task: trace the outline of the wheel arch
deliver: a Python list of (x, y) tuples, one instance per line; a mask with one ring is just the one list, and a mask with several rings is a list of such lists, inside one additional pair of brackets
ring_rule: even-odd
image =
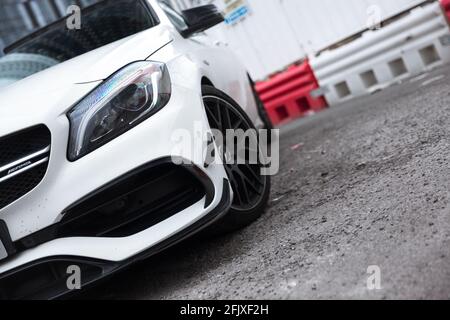
[(215, 87), (213, 83), (208, 77), (204, 76), (203, 76), (201, 80), (201, 84), (202, 86), (206, 85), (208, 86)]

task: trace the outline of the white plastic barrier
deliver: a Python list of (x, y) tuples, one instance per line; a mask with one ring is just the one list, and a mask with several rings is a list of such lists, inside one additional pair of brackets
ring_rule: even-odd
[(321, 56), (311, 59), (311, 65), (320, 84), (320, 92), (324, 94), (329, 104), (333, 105), (361, 95), (368, 94), (384, 88), (405, 78), (419, 74), (442, 64), (450, 62), (450, 29), (438, 2), (434, 2), (412, 10), (409, 14), (379, 30), (365, 32), (362, 37), (344, 46), (334, 50), (325, 52)]

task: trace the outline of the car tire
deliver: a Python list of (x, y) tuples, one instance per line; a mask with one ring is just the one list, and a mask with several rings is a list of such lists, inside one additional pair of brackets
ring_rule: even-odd
[[(265, 184), (260, 190), (260, 194), (253, 193), (257, 197), (247, 209), (237, 203), (246, 197), (238, 194), (243, 190), (235, 180), (244, 180), (242, 179), (236, 179), (229, 175), (236, 176), (235, 172), (231, 173), (224, 164), (234, 194), (234, 198), (232, 206), (228, 213), (218, 221), (207, 229), (207, 235), (219, 235), (235, 231), (244, 228), (259, 218), (264, 212), (267, 206), (269, 198), (271, 185), (271, 180), (270, 176), (266, 176), (260, 175), (260, 179), (255, 185)], [(218, 129), (211, 119), (209, 103), (205, 97), (209, 97), (210, 100), (215, 98), (227, 104), (223, 109), (230, 107), (232, 112), (236, 112), (233, 116), (239, 116), (248, 128), (256, 130), (254, 125), (248, 116), (240, 106), (229, 96), (216, 88), (209, 86), (202, 86), (202, 90), (205, 107), (210, 125), (212, 129)], [(248, 197), (249, 192), (245, 191)], [(256, 169), (252, 172), (258, 172)]]

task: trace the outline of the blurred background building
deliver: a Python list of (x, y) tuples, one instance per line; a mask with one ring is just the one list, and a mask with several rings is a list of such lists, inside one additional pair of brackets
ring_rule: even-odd
[[(274, 123), (283, 123), (359, 96), (376, 92), (405, 79), (450, 62), (450, 0), (255, 0), (164, 0), (180, 11), (194, 6), (213, 3), (224, 13), (226, 22), (208, 31), (217, 45), (227, 46), (235, 52), (243, 62), (254, 80), (259, 82), (257, 88)], [(0, 48), (9, 44), (21, 37), (66, 15), (67, 8), (74, 4), (84, 7), (101, 0), (1, 0), (0, 21)]]
[[(246, 64), (255, 79), (262, 79), (307, 56), (314, 55), (329, 47), (355, 37), (370, 26), (374, 26), (416, 6), (431, 1), (417, 0), (324, 0), (317, 1), (305, 0), (287, 0), (283, 1), (269, 0), (167, 0), (180, 10), (201, 4), (214, 3), (227, 15), (227, 23), (213, 32), (214, 36), (230, 46)], [(84, 7), (99, 0), (1, 0), (0, 21), (0, 47), (8, 44), (28, 33), (66, 15), (68, 6), (74, 4)]]
[(417, 6), (437, 1), (417, 0), (284, 0), (199, 0), (195, 1), (181, 0), (171, 0), (181, 9), (190, 6), (190, 2), (198, 3), (215, 3), (228, 17), (226, 24), (214, 30), (213, 34), (231, 47), (245, 63), (255, 79), (262, 79), (308, 56), (312, 57), (326, 50), (349, 42), (359, 37), (370, 28), (379, 28), (384, 22), (406, 13)]

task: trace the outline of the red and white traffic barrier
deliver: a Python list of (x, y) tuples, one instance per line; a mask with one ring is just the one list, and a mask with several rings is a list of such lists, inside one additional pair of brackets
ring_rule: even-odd
[(310, 65), (307, 59), (302, 64), (289, 67), (286, 71), (280, 73), (265, 81), (257, 83), (256, 89), (260, 96), (274, 125), (281, 125), (306, 115), (320, 111), (327, 107), (327, 101), (322, 97), (315, 97), (310, 94), (319, 88), (318, 82)]
[(444, 12), (446, 15), (449, 22), (450, 24), (450, 0), (440, 0), (442, 8), (443, 8)]

